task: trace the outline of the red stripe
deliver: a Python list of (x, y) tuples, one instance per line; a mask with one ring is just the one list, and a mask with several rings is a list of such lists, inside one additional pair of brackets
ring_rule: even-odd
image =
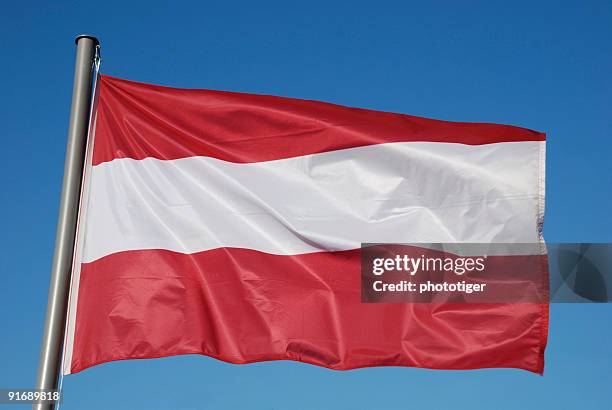
[(233, 363), (244, 363), (272, 360), (295, 360), (335, 369), (393, 365), (446, 369), (467, 369), (489, 367), (513, 367), (541, 373), (548, 325), (548, 305), (533, 304), (360, 304), (360, 250), (287, 256), (272, 255), (245, 249), (222, 248), (189, 255), (160, 250), (126, 251), (82, 265), (71, 371), (76, 372), (97, 364), (114, 360), (159, 357), (183, 354), (201, 354)]
[(545, 133), (507, 125), (449, 122), (378, 111), (347, 107), (321, 102), (270, 96), (205, 90), (179, 89), (133, 82), (102, 75), (100, 85), (100, 94), (93, 165), (119, 158), (143, 159), (149, 157), (161, 159), (175, 159), (193, 156), (208, 156), (231, 162), (244, 163), (273, 160), (355, 147), (394, 142), (417, 141), (446, 142), (476, 145), (501, 142), (530, 141), (545, 141)]

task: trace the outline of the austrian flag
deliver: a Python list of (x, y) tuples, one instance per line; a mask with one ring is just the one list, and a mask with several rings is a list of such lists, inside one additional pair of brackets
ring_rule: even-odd
[(66, 375), (112, 360), (198, 354), (233, 363), (279, 360), (294, 360), (340, 370), (372, 366), (408, 366), (438, 369), (470, 369), (488, 367), (512, 367), (542, 373), (548, 328), (547, 303), (362, 303), (360, 278), (362, 243), (541, 243), (544, 202), (545, 134), (508, 125), (449, 122), (304, 100), (228, 92), (170, 88), (100, 76), (97, 101), (94, 105), (82, 191), (66, 333), (63, 371)]

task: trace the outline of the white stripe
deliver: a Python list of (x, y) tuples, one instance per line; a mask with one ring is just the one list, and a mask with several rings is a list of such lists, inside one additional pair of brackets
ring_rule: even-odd
[(220, 247), (247, 248), (275, 254), (298, 254), (326, 250), (356, 249), (363, 242), (539, 242), (538, 217), (540, 199), (540, 150), (545, 142), (514, 142), (473, 146), (461, 144), (422, 142), (408, 142), (375, 145), (265, 162), (242, 164), (231, 163), (207, 157), (193, 157), (175, 160), (146, 159), (142, 160), (118, 159), (93, 167), (83, 261), (89, 262), (116, 252), (143, 249), (164, 249), (187, 254)]

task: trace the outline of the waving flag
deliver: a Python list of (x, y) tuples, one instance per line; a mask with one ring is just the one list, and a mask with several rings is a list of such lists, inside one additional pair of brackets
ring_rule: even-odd
[(366, 242), (393, 243), (444, 242), (540, 242), (544, 200), (544, 133), (506, 125), (448, 122), (296, 99), (215, 91), (167, 88), (102, 76), (85, 171), (66, 335), (64, 373), (72, 373), (108, 361), (197, 353), (233, 363), (287, 359), (338, 369), (391, 365), (449, 369), (514, 367), (542, 373), (548, 325), (547, 304), (362, 304), (360, 300), (360, 244)]

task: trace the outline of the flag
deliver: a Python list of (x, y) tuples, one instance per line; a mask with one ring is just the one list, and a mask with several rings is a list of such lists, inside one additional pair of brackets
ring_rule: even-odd
[(65, 375), (108, 361), (200, 353), (232, 364), (276, 360), (293, 360), (341, 370), (373, 366), (410, 366), (437, 369), (469, 369), (489, 367), (513, 367), (541, 373), (548, 330), (548, 305), (544, 303), (507, 304), (397, 303), (365, 304), (360, 301), (360, 247), (362, 243), (541, 242), (544, 202), (545, 134), (508, 125), (449, 122), (297, 99), (219, 91), (170, 88), (101, 76), (86, 157), (70, 296), (64, 358)]

